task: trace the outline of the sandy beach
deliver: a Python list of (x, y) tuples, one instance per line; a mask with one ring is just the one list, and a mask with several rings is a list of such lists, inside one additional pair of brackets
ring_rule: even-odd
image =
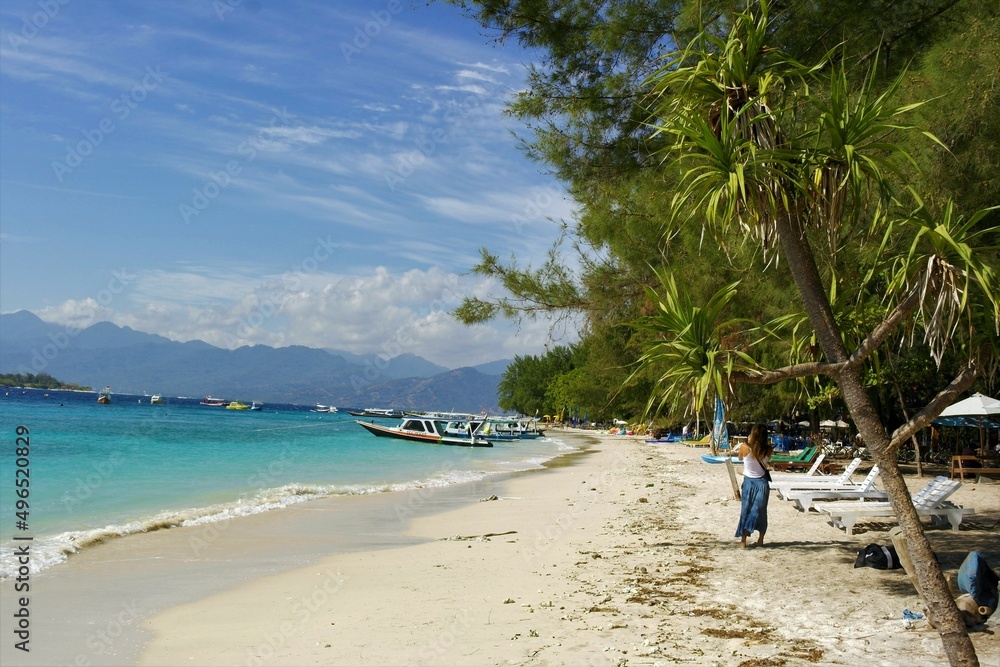
[[(922, 612), (921, 602), (902, 570), (853, 569), (856, 551), (869, 543), (888, 544), (889, 521), (859, 524), (852, 536), (772, 495), (766, 546), (742, 550), (733, 536), (739, 511), (725, 467), (699, 461), (704, 450), (673, 444), (644, 444), (641, 439), (566, 431), (560, 437), (588, 439), (587, 451), (566, 457), (547, 471), (512, 476), (479, 501), (428, 514), (419, 510), (429, 501), (419, 490), (396, 496), (393, 509), (413, 543), (371, 551), (354, 551), (321, 558), (293, 571), (255, 577), (199, 600), (169, 608), (142, 622), (150, 638), (139, 658), (140, 665), (837, 665), (946, 665), (939, 638), (925, 620), (903, 621), (903, 610)], [(952, 499), (977, 511), (956, 532), (931, 526), (927, 532), (947, 574), (952, 577), (969, 550), (981, 550), (995, 567), (1000, 561), (1000, 483), (965, 483)], [(995, 618), (973, 637), (982, 665), (1000, 665), (1000, 647)], [(915, 491), (929, 480), (913, 476), (908, 482)]]

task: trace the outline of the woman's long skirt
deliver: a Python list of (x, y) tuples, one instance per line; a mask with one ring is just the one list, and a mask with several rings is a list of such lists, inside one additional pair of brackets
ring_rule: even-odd
[(740, 518), (735, 537), (739, 537), (757, 531), (762, 535), (767, 531), (767, 507), (769, 495), (769, 485), (765, 478), (758, 478), (744, 477), (741, 490), (742, 503)]

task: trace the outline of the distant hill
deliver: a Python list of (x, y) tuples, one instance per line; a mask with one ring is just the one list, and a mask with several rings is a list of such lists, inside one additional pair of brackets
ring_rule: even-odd
[(350, 363), (377, 370), (381, 377), (390, 379), (414, 377), (427, 377), (449, 371), (446, 367), (438, 365), (411, 353), (405, 353), (387, 360), (382, 356), (374, 354), (359, 355), (344, 351), (332, 349), (324, 349), (330, 354), (341, 357)]
[(502, 375), (513, 361), (512, 359), (504, 359), (473, 366), (472, 368), (486, 375)]
[(299, 346), (276, 348), (261, 345), (230, 350), (218, 348), (201, 341), (178, 342), (103, 321), (78, 331), (47, 323), (26, 310), (0, 316), (0, 373), (47, 373), (73, 383), (92, 386), (111, 385), (116, 392), (193, 396), (211, 395), (234, 400), (284, 402), (308, 405), (319, 403), (348, 406), (475, 411), (496, 408), (498, 375), (469, 368), (451, 371), (410, 353), (386, 360), (376, 355), (353, 355)]
[(444, 372), (427, 378), (407, 378), (375, 384), (358, 391), (357, 395), (365, 406), (390, 406), (402, 409), (430, 410), (456, 412), (478, 412), (482, 410), (497, 412), (496, 388), (499, 378), (481, 373), (469, 367)]

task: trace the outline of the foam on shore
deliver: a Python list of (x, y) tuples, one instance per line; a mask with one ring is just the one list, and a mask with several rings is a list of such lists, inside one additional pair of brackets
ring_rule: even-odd
[[(281, 509), (309, 501), (346, 496), (365, 495), (407, 491), (416, 489), (439, 488), (480, 481), (489, 476), (541, 469), (547, 461), (577, 449), (561, 439), (549, 438), (557, 447), (553, 454), (519, 459), (496, 461), (488, 469), (470, 470), (443, 470), (428, 478), (399, 483), (343, 485), (289, 484), (278, 487), (262, 489), (247, 497), (208, 506), (165, 511), (152, 516), (99, 527), (62, 532), (55, 535), (35, 537), (32, 546), (31, 573), (37, 574), (64, 561), (70, 556), (90, 547), (129, 536), (186, 526), (194, 526), (231, 520)], [(14, 546), (0, 546), (0, 581), (15, 576), (19, 568)]]

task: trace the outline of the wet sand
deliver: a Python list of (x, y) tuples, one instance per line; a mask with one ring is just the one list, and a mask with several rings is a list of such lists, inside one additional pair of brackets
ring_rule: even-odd
[(15, 580), (0, 582), (0, 608), (3, 636), (0, 646), (0, 665), (134, 665), (151, 635), (143, 626), (146, 619), (162, 611), (253, 581), (305, 566), (331, 554), (396, 548), (427, 541), (423, 538), (403, 534), (413, 517), (453, 509), (497, 492), (502, 475), (477, 482), (446, 487), (431, 487), (400, 492), (320, 499), (261, 514), (227, 521), (133, 535), (86, 548), (60, 564), (33, 576), (29, 583), (30, 653), (17, 650), (11, 640), (12, 620), (22, 593), (14, 591)]

